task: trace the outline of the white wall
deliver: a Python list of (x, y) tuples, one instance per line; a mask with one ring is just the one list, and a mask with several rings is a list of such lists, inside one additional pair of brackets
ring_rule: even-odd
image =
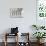
[[(30, 32), (30, 34), (33, 32), (31, 28), (29, 27), (33, 24), (36, 24), (36, 0), (0, 0), (0, 34), (5, 33), (3, 32), (8, 32), (7, 29), (9, 29), (9, 28), (18, 26), (19, 28), (19, 32)], [(24, 18), (10, 18), (9, 12), (9, 8), (23, 8), (24, 12), (23, 15)]]

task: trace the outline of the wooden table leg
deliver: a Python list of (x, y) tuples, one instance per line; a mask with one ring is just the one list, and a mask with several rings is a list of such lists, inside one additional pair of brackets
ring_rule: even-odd
[(7, 34), (5, 34), (5, 40), (4, 43), (5, 41), (5, 46), (7, 46)]
[(18, 46), (18, 33), (17, 35), (17, 46)]
[(16, 42), (15, 46), (18, 46), (18, 33), (16, 37)]

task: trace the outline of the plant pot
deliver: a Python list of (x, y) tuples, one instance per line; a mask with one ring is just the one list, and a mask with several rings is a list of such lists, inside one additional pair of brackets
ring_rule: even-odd
[(37, 39), (37, 46), (40, 46), (40, 39)]
[(40, 39), (40, 43), (44, 43), (44, 40), (46, 39)]
[(40, 44), (43, 43), (45, 39), (39, 39), (36, 41)]
[(40, 43), (40, 39), (37, 39), (37, 43)]

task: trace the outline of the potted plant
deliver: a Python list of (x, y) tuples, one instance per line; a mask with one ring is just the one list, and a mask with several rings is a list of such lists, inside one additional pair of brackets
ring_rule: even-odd
[(38, 43), (42, 43), (40, 41), (42, 38), (46, 38), (43, 36), (46, 36), (46, 33), (44, 32), (36, 32), (33, 34), (37, 39)]

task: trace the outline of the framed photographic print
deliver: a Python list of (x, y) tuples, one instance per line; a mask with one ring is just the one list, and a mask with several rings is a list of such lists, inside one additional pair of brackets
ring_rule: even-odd
[(10, 17), (15, 18), (22, 18), (22, 14), (23, 8), (10, 8)]

